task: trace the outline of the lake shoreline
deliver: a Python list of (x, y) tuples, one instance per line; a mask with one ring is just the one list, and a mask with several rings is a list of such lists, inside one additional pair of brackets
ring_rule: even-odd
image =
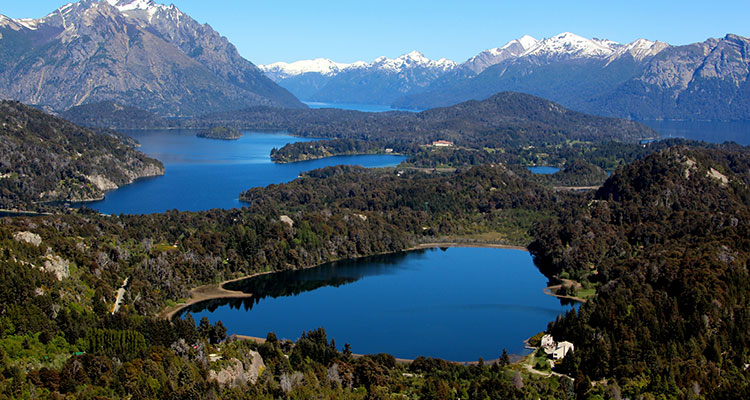
[[(158, 317), (171, 321), (178, 315), (191, 306), (205, 301), (217, 299), (241, 299), (252, 298), (254, 294), (226, 289), (224, 285), (230, 283), (269, 274), (277, 273), (282, 271), (266, 271), (223, 281), (219, 283), (199, 286), (190, 290), (191, 297), (185, 302), (166, 308), (159, 313)], [(421, 243), (397, 252), (383, 254), (396, 254), (404, 252), (441, 248), (490, 248), (516, 250), (528, 252), (527, 247), (495, 243), (464, 243), (456, 241), (447, 241), (445, 242), (437, 242)], [(236, 333), (229, 336), (242, 340), (248, 340), (260, 344), (265, 343), (265, 338)], [(480, 361), (466, 361), (446, 360), (449, 362), (462, 365), (476, 365)], [(510, 354), (512, 363), (523, 359), (528, 355), (520, 354)], [(395, 357), (397, 362), (407, 364), (413, 362), (413, 359)], [(548, 295), (560, 298), (566, 298), (550, 292), (548, 287), (544, 287), (543, 292)], [(481, 361), (488, 365), (499, 362), (499, 358)], [(318, 267), (333, 261), (302, 268), (307, 269)], [(362, 354), (354, 354), (353, 357), (362, 357)], [(363, 257), (376, 256), (371, 255)]]
[[(281, 271), (265, 271), (223, 281), (219, 283), (203, 285), (190, 289), (190, 298), (185, 301), (173, 306), (168, 306), (158, 313), (157, 317), (171, 321), (175, 315), (187, 308), (200, 302), (217, 299), (232, 298), (248, 298), (252, 297), (252, 293), (247, 293), (225, 289), (224, 284), (252, 278), (263, 275), (275, 273)], [(362, 257), (390, 254), (435, 248), (448, 247), (487, 248), (509, 249), (525, 251), (529, 252), (526, 247), (493, 243), (472, 243), (450, 242), (436, 242), (432, 243), (424, 243), (392, 253), (374, 254)], [(308, 269), (317, 267), (332, 262), (344, 260), (341, 259), (301, 268), (299, 269)]]

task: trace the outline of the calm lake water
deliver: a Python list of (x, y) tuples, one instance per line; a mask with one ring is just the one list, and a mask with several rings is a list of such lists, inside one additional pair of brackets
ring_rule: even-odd
[(750, 145), (750, 121), (726, 122), (707, 122), (675, 121), (641, 121), (645, 124), (659, 132), (663, 138), (677, 137), (682, 138), (703, 141), (711, 143), (722, 143), (726, 141), (732, 141), (745, 146)]
[(163, 162), (166, 169), (165, 176), (142, 179), (107, 194), (104, 200), (85, 205), (106, 214), (145, 214), (162, 212), (173, 209), (184, 211), (197, 211), (215, 208), (236, 208), (246, 204), (239, 202), (239, 194), (249, 188), (292, 181), (302, 172), (333, 165), (345, 164), (369, 167), (381, 167), (397, 165), (403, 160), (402, 156), (382, 155), (343, 156), (288, 164), (275, 164), (270, 161), (271, 148), (282, 148), (285, 144), (311, 139), (294, 137), (287, 134), (276, 134), (252, 132), (245, 132), (239, 140), (231, 141), (197, 138), (194, 131), (154, 130), (150, 131), (127, 132), (141, 143), (140, 151)]
[(534, 174), (553, 174), (559, 171), (560, 169), (556, 167), (546, 166), (531, 166), (526, 168)]
[(323, 102), (303, 101), (303, 103), (314, 109), (325, 108), (334, 108), (367, 112), (376, 112), (399, 111), (417, 112), (421, 110), (407, 109), (394, 109), (387, 105), (369, 104), (347, 103), (331, 103)]
[(437, 357), (457, 361), (474, 361), (481, 357), (487, 360), (498, 358), (505, 347), (511, 354), (525, 354), (523, 340), (545, 329), (548, 323), (573, 306), (562, 306), (560, 299), (542, 293), (548, 281), (536, 268), (529, 253), (518, 250), (481, 248), (448, 248), (417, 251), (328, 264), (311, 269), (270, 274), (228, 284), (227, 288), (256, 294), (252, 299), (213, 300), (195, 305), (190, 310), (197, 323), (205, 315), (214, 323), (220, 319), (231, 333), (262, 337), (272, 330), (280, 338), (297, 339), (302, 332), (323, 326), (340, 348), (350, 342), (353, 352), (363, 354), (386, 352), (401, 358), (412, 359), (420, 355)]

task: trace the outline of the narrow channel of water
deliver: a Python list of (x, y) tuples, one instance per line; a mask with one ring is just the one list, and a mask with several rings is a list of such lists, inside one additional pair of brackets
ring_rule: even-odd
[(342, 164), (381, 167), (397, 165), (403, 160), (404, 156), (384, 155), (341, 156), (287, 164), (274, 164), (270, 158), (270, 151), (274, 148), (280, 148), (289, 143), (311, 140), (281, 133), (276, 134), (245, 131), (241, 139), (232, 141), (198, 138), (195, 131), (165, 130), (127, 132), (141, 143), (140, 151), (163, 162), (166, 169), (165, 176), (142, 179), (107, 194), (104, 200), (85, 205), (106, 214), (146, 214), (163, 212), (174, 209), (182, 211), (199, 211), (218, 208), (230, 209), (247, 205), (239, 201), (239, 194), (249, 188), (288, 182), (296, 178), (299, 174), (313, 169)]

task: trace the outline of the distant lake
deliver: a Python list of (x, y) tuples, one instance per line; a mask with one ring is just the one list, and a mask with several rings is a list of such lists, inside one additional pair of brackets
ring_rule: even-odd
[(668, 138), (675, 137), (708, 142), (711, 143), (722, 143), (726, 141), (732, 141), (745, 146), (750, 145), (750, 121), (723, 122), (661, 121), (641, 121), (661, 134), (662, 138)]
[(276, 164), (270, 161), (271, 148), (281, 148), (286, 144), (310, 139), (281, 134), (245, 132), (240, 140), (228, 141), (195, 137), (195, 131), (165, 130), (144, 131), (126, 132), (141, 143), (140, 151), (163, 162), (166, 169), (165, 176), (142, 179), (132, 184), (107, 193), (104, 200), (86, 205), (106, 214), (141, 214), (156, 213), (174, 209), (182, 211), (197, 211), (219, 208), (226, 209), (240, 207), (247, 204), (239, 202), (239, 194), (249, 188), (287, 182), (296, 178), (300, 173), (314, 169), (340, 164), (359, 165), (366, 167), (381, 167), (397, 165), (403, 160), (404, 156), (383, 155), (340, 156), (288, 164)]
[(332, 263), (310, 269), (269, 274), (227, 284), (226, 288), (255, 294), (253, 298), (212, 300), (194, 305), (189, 309), (197, 323), (205, 315), (213, 323), (220, 319), (228, 329), (228, 333), (264, 337), (273, 330), (279, 338), (298, 339), (301, 333), (322, 326), (341, 349), (345, 343), (351, 343), (353, 353), (366, 354), (385, 352), (403, 358), (412, 359), (420, 355), (437, 357), (457, 361), (476, 361), (480, 356), (487, 360), (498, 358), (505, 347), (511, 354), (527, 354), (522, 341), (546, 328), (548, 323), (573, 306), (562, 306), (560, 299), (544, 294), (547, 280), (536, 268), (529, 253), (521, 250), (485, 248), (449, 248), (424, 250)]
[(334, 108), (367, 112), (376, 112), (399, 111), (417, 112), (420, 110), (404, 109), (394, 109), (387, 105), (368, 104), (346, 103), (331, 103), (323, 102), (303, 101), (303, 103), (314, 109), (325, 108)]
[(553, 174), (559, 171), (560, 169), (556, 167), (546, 166), (531, 166), (526, 168), (534, 174)]

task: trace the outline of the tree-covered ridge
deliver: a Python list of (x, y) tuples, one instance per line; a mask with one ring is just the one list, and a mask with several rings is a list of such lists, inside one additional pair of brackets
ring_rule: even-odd
[(36, 202), (89, 200), (101, 197), (105, 191), (131, 182), (139, 177), (163, 174), (164, 168), (159, 161), (149, 158), (112, 136), (86, 129), (19, 103), (6, 101), (0, 103), (0, 155), (0, 209), (17, 207), (34, 208)]
[(196, 134), (196, 136), (204, 138), (222, 140), (236, 140), (242, 137), (241, 133), (238, 129), (221, 126), (217, 126), (209, 129), (202, 130)]
[(454, 172), (432, 174), (411, 170), (370, 170), (360, 167), (340, 166), (311, 171), (294, 181), (287, 184), (252, 189), (242, 194), (240, 198), (266, 213), (290, 213), (312, 209), (357, 211), (365, 218), (372, 214), (381, 216), (391, 224), (417, 237), (466, 236), (488, 233), (509, 244), (524, 245), (529, 241), (528, 230), (533, 220), (554, 212), (557, 207), (562, 207), (576, 197), (567, 193), (557, 193), (520, 178), (516, 173), (501, 165), (484, 165)]
[(610, 178), (587, 205), (561, 213), (560, 217), (538, 225), (534, 232), (536, 240), (531, 247), (542, 267), (550, 274), (599, 282), (596, 298), (549, 326), (553, 335), (576, 343), (575, 356), (565, 366), (568, 372), (585, 381), (616, 377), (624, 395), (632, 397), (645, 393), (661, 394), (671, 397), (744, 398), (749, 394), (747, 364), (750, 360), (750, 316), (747, 311), (750, 300), (750, 278), (747, 267), (750, 256), (750, 155), (746, 150), (724, 151), (678, 147), (654, 154), (619, 171)]
[[(171, 120), (143, 118), (141, 128), (162, 127), (164, 123), (171, 127), (188, 128), (204, 128), (218, 126), (262, 130), (285, 130), (298, 136), (366, 140), (387, 140), (402, 143), (428, 144), (435, 140), (449, 140), (459, 144), (477, 148), (493, 147), (499, 143), (557, 142), (566, 140), (611, 140), (630, 142), (657, 136), (656, 132), (639, 123), (622, 119), (598, 117), (568, 110), (553, 102), (522, 93), (502, 92), (482, 101), (470, 101), (449, 107), (427, 110), (419, 113), (401, 112), (372, 113), (335, 109), (283, 109), (268, 107), (254, 107), (236, 111), (212, 113), (198, 117)], [(117, 127), (122, 118), (117, 114), (110, 118), (111, 104), (103, 103), (98, 106), (77, 107), (66, 111), (66, 118), (90, 126)]]

